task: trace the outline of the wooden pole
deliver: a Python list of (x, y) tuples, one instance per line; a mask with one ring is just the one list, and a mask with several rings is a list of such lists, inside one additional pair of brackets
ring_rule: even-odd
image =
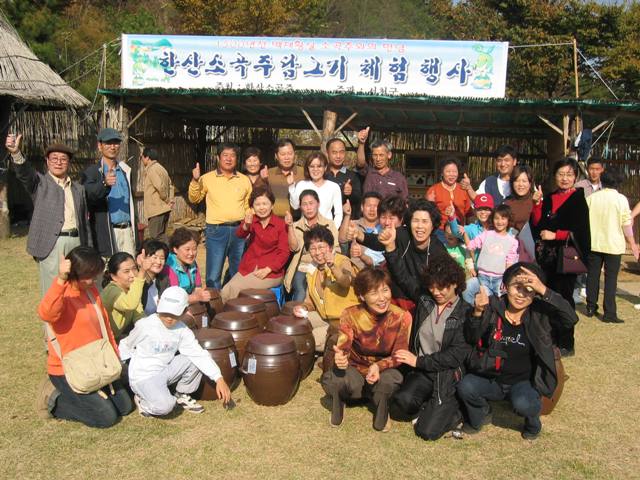
[(321, 143), (321, 151), (326, 154), (326, 143), (334, 134), (336, 127), (337, 117), (337, 113), (329, 110), (325, 110), (323, 114), (323, 121)]
[[(102, 84), (103, 89), (106, 89), (106, 64), (107, 46), (105, 42), (102, 47), (102, 69), (101, 69), (103, 77), (103, 86)], [(106, 97), (107, 96), (103, 95), (103, 100), (102, 123), (102, 128), (106, 128), (106, 108), (107, 102)], [(98, 78), (98, 85), (100, 81)]]
[(575, 96), (577, 100), (580, 96), (579, 88), (578, 65), (577, 41), (574, 36), (573, 41), (573, 58), (574, 70), (575, 92)]
[[(8, 203), (8, 179), (9, 171), (6, 169), (0, 173), (0, 239), (6, 239), (10, 237), (10, 215)], [(0, 125), (2, 129), (0, 132), (0, 138), (5, 139), (8, 133), (11, 113), (11, 101), (7, 96), (0, 98)], [(4, 145), (4, 140), (0, 147), (0, 154), (7, 166), (10, 161), (9, 154)]]

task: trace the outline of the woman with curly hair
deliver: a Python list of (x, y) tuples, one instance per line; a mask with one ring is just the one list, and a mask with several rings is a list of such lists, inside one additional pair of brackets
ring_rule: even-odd
[(422, 275), (422, 284), (429, 293), (421, 296), (418, 301), (411, 331), (409, 350), (397, 350), (394, 356), (395, 360), (412, 368), (405, 376), (403, 384), (394, 396), (394, 400), (401, 410), (413, 417), (415, 434), (426, 440), (436, 440), (461, 422), (462, 417), (456, 395), (456, 385), (462, 377), (462, 365), (471, 348), (464, 339), (463, 326), (471, 306), (460, 297), (465, 287), (465, 271), (453, 258), (444, 257), (437, 262), (431, 262)]

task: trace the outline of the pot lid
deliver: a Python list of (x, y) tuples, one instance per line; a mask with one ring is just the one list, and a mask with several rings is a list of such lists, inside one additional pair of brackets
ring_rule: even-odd
[(212, 328), (217, 328), (223, 330), (231, 331), (246, 330), (254, 328), (258, 328), (258, 323), (254, 315), (250, 313), (234, 311), (227, 311), (216, 314), (211, 325)]
[(279, 315), (270, 319), (266, 329), (269, 331), (275, 333), (287, 335), (304, 335), (312, 332), (312, 327), (309, 321), (304, 318), (298, 318), (293, 316), (283, 315)]
[(265, 355), (280, 355), (298, 351), (297, 350), (295, 342), (291, 337), (285, 335), (273, 333), (261, 333), (250, 338), (245, 349), (245, 359), (246, 357), (246, 353), (251, 353)]
[(212, 350), (231, 347), (235, 347), (235, 343), (231, 334), (228, 331), (207, 328), (201, 329), (194, 332), (196, 338), (204, 350)]
[(250, 297), (238, 297), (230, 300), (225, 304), (224, 311), (233, 311), (254, 313), (258, 313), (262, 311), (266, 311), (266, 308), (264, 302)]
[(245, 289), (240, 292), (239, 297), (248, 297), (263, 301), (264, 302), (277, 302), (276, 296), (271, 290), (267, 289)]

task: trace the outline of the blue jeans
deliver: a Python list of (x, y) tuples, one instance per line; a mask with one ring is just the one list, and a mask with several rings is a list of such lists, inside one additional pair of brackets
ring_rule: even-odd
[(457, 391), (460, 398), (466, 407), (469, 419), (469, 424), (474, 428), (479, 429), (482, 425), (483, 419), (491, 410), (488, 401), (498, 401), (508, 398), (516, 414), (525, 418), (524, 429), (530, 433), (536, 434), (540, 432), (542, 425), (540, 419), (540, 414), (542, 407), (540, 395), (528, 379), (512, 385), (498, 383), (494, 380), (468, 373), (457, 385)]
[(221, 275), (225, 260), (228, 258), (229, 263), (226, 278), (231, 278), (237, 273), (240, 260), (244, 251), (245, 240), (236, 236), (235, 233), (237, 226), (228, 226), (207, 224), (206, 229), (206, 286), (211, 288), (222, 289)]
[(474, 305), (475, 300), (475, 296), (480, 290), (481, 284), (487, 288), (489, 295), (494, 295), (498, 298), (501, 294), (500, 287), (502, 283), (502, 277), (493, 277), (481, 274), (478, 274), (478, 276), (467, 279), (465, 289), (462, 294), (464, 300), (471, 305)]
[(478, 277), (477, 277), (480, 285), (484, 286), (489, 290), (489, 294), (492, 294), (499, 298), (501, 294), (502, 276), (497, 277), (478, 273)]
[(298, 271), (294, 274), (292, 281), (291, 290), (291, 301), (304, 301), (305, 297), (306, 297), (307, 287), (306, 273)]

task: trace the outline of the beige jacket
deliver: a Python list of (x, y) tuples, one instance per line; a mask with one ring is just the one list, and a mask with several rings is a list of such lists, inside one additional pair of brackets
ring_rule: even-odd
[(152, 217), (171, 211), (171, 207), (170, 203), (174, 197), (174, 187), (165, 168), (155, 160), (144, 169), (143, 187), (144, 195), (144, 211), (146, 219)]

